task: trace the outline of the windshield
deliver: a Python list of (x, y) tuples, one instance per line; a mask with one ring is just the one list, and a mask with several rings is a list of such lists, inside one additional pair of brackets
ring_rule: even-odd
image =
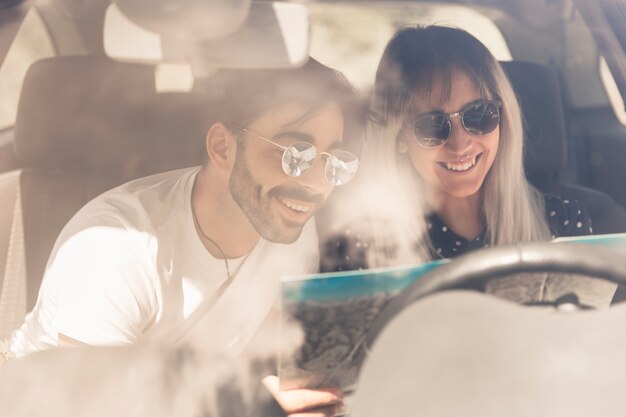
[[(0, 37), (0, 148), (0, 390), (32, 371), (39, 376), (21, 395), (13, 387), (6, 407), (32, 403), (25, 416), (39, 404), (52, 416), (69, 415), (68, 403), (81, 415), (97, 415), (98, 406), (112, 416), (135, 401), (140, 415), (244, 415), (260, 401), (294, 415), (304, 410), (339, 416), (351, 409), (361, 368), (368, 358), (378, 320), (391, 306), (425, 302), (432, 293), (452, 289), (478, 291), (476, 317), (486, 310), (516, 320), (519, 305), (546, 309), (610, 310), (625, 297), (621, 282), (592, 261), (604, 246), (623, 253), (626, 228), (626, 116), (620, 91), (624, 17), (614, 2), (472, 1), (181, 1), (144, 2), (96, 0), (79, 5), (69, 0), (26, 1), (0, 9), (0, 22), (8, 22)], [(282, 395), (292, 389), (326, 393), (313, 407), (298, 408)], [(79, 405), (72, 394), (85, 372), (100, 376), (83, 387), (89, 400)], [(563, 266), (580, 242), (594, 246), (573, 268)], [(525, 266), (549, 251), (564, 279), (544, 264)], [(59, 381), (58, 399), (40, 399), (52, 381)], [(432, 309), (454, 318), (443, 297)], [(449, 303), (454, 307), (474, 303), (463, 295)], [(107, 389), (114, 390), (120, 404), (111, 404)], [(77, 347), (75, 357), (58, 347)], [(506, 264), (500, 276), (489, 268)], [(530, 243), (532, 249), (505, 250)], [(229, 392), (220, 404), (220, 388)]]

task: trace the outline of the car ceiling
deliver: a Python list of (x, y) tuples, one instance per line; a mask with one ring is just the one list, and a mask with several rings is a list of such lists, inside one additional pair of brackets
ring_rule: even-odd
[[(473, 0), (445, 1), (431, 0), (430, 3), (442, 3), (468, 5), (480, 8), (482, 12), (495, 22), (504, 36), (515, 59), (532, 61), (565, 67), (568, 53), (558, 42), (545, 42), (546, 39), (559, 39), (567, 29), (569, 23), (581, 18), (574, 11), (573, 0)], [(110, 0), (48, 0), (44, 1), (26, 0), (16, 7), (0, 10), (0, 62), (4, 60), (4, 56), (16, 29), (24, 14), (32, 4), (36, 4), (38, 10), (49, 31), (57, 54), (61, 55), (82, 54), (103, 54), (103, 24), (105, 12)], [(584, 42), (593, 49), (588, 56), (590, 68), (595, 71), (597, 53), (590, 35), (583, 35), (578, 45)], [(346, 3), (346, 1), (326, 0), (310, 0), (309, 3)], [(386, 2), (383, 0), (356, 0), (348, 3)], [(394, 3), (410, 2), (410, 0), (393, 0)], [(590, 71), (584, 70), (585, 78)]]
[[(2, 26), (1, 40), (6, 43), (12, 37), (5, 34), (9, 29), (5, 23), (10, 22), (14, 23), (21, 21), (20, 14), (29, 8), (31, 4), (35, 4), (49, 30), (58, 54), (102, 53), (102, 26), (105, 12), (110, 0), (65, 0), (25, 1), (16, 7), (1, 9), (3, 3), (13, 3), (17, 0), (0, 0), (0, 26)], [(443, 1), (431, 0), (432, 3), (441, 3), (462, 4), (485, 8), (486, 13), (495, 20), (511, 19), (514, 21), (501, 26), (510, 26), (510, 23), (516, 23), (526, 27), (535, 28), (549, 27), (556, 20), (561, 20), (571, 15), (572, 5), (572, 0), (477, 0)], [(326, 1), (314, 0), (309, 3), (337, 3), (337, 1)], [(0, 57), (4, 56), (5, 49), (0, 44)], [(353, 1), (366, 4), (369, 0)]]

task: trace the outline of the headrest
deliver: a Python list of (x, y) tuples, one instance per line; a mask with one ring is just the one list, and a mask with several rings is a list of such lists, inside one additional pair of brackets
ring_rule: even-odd
[(501, 63), (517, 95), (522, 110), (525, 132), (525, 163), (526, 173), (529, 178), (540, 178), (557, 172), (564, 168), (566, 161), (566, 131), (558, 78), (551, 68), (543, 65), (529, 62), (513, 61), (505, 61)]
[(207, 110), (193, 94), (178, 93), (158, 94), (155, 87), (154, 66), (115, 62), (102, 56), (73, 56), (45, 59), (34, 63), (26, 74), (19, 103), (15, 127), (15, 148), (18, 158), (28, 166), (77, 170), (93, 173), (117, 173), (131, 177), (200, 163), (203, 156), (204, 117)]
[(118, 60), (130, 62), (184, 64), (192, 66), (194, 74), (210, 75), (218, 69), (231, 68), (295, 68), (305, 64), (309, 56), (310, 22), (307, 6), (284, 2), (237, 0), (154, 0), (148, 1), (126, 0), (116, 0), (107, 9), (104, 25), (104, 49), (108, 56)]

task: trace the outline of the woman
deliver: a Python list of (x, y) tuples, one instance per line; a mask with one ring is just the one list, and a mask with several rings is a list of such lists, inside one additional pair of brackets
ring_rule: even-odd
[(587, 234), (591, 232), (590, 218), (580, 203), (542, 195), (527, 182), (523, 166), (523, 135), (521, 114), (513, 89), (497, 61), (484, 45), (465, 31), (446, 27), (431, 26), (404, 29), (397, 33), (387, 46), (376, 75), (373, 105), (389, 131), (378, 138), (394, 144), (389, 135), (395, 135), (398, 163), (408, 160), (423, 183), (427, 209), (432, 212), (427, 217), (428, 241), (432, 257), (452, 257), (479, 247), (525, 241), (546, 240), (559, 236)]
[[(483, 44), (467, 32), (450, 27), (431, 26), (407, 28), (399, 31), (387, 45), (377, 71), (372, 100), (372, 111), (376, 116), (369, 128), (362, 159), (361, 190), (362, 199), (352, 196), (355, 202), (369, 201), (367, 210), (360, 218), (366, 217), (372, 225), (374, 239), (367, 244), (360, 242), (360, 247), (369, 246), (366, 264), (348, 265), (354, 267), (390, 265), (412, 261), (453, 257), (477, 248), (517, 242), (547, 240), (556, 237), (591, 233), (591, 222), (584, 207), (578, 202), (541, 194), (528, 183), (524, 172), (522, 115), (512, 87), (498, 62)], [(353, 213), (366, 204), (356, 203)]]

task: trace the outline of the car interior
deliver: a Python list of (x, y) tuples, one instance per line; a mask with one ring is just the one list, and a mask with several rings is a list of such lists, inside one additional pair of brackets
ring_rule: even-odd
[[(502, 39), (508, 52), (498, 56), (521, 102), (525, 125), (525, 163), (528, 179), (543, 192), (581, 201), (588, 208), (595, 234), (626, 233), (626, 116), (623, 97), (626, 90), (626, 17), (623, 0), (541, 0), (383, 1), (328, 1), (288, 2), (284, 17), (274, 2), (255, 0), (205, 2), (189, 1), (189, 12), (171, 18), (195, 36), (172, 37), (173, 28), (158, 12), (168, 1), (95, 0), (84, 2), (72, 0), (13, 0), (0, 2), (0, 93), (15, 97), (13, 106), (0, 103), (0, 153), (0, 341), (8, 337), (34, 305), (49, 254), (60, 231), (78, 209), (100, 193), (135, 178), (203, 163), (208, 111), (202, 80), (218, 68), (290, 67), (301, 64), (309, 53), (321, 62), (343, 71), (366, 96), (384, 43), (398, 27), (425, 22), (451, 24), (478, 31), (483, 23), (470, 20), (478, 14), (498, 32), (480, 35), (495, 45)], [(585, 362), (604, 355), (609, 363), (625, 368), (618, 350), (625, 344), (617, 331), (623, 321), (614, 311), (578, 322), (569, 317), (546, 320), (542, 312), (530, 312), (491, 297), (454, 291), (422, 300), (425, 296), (404, 299), (376, 332), (381, 339), (365, 368), (354, 416), (390, 415), (389, 403), (398, 400), (395, 415), (411, 415), (416, 389), (393, 392), (392, 387), (412, 385), (398, 382), (380, 396), (374, 394), (386, 379), (411, 380), (416, 374), (447, 377), (424, 396), (424, 415), (497, 415), (516, 407), (520, 415), (534, 415), (538, 408), (551, 415), (563, 415), (576, 407), (557, 408), (586, 386), (582, 374), (598, 380), (613, 375), (602, 388), (621, 381), (607, 366), (597, 369)], [(567, 273), (588, 273), (624, 285), (624, 263), (611, 251), (572, 249), (544, 262), (536, 268), (550, 272), (569, 260), (581, 260)], [(528, 395), (538, 404), (549, 404), (543, 392), (565, 380), (570, 382), (552, 398), (563, 402), (533, 409), (510, 394), (530, 380), (545, 381)], [(590, 402), (569, 415), (591, 415), (597, 397), (609, 416), (622, 409), (617, 392), (598, 389), (585, 398)], [(187, 86), (163, 87), (163, 71), (173, 69), (176, 82), (189, 70), (196, 81)], [(421, 324), (431, 343), (401, 343), (409, 326)], [(29, 25), (37, 28), (31, 38), (44, 37), (48, 40), (20, 53), (20, 39)], [(566, 351), (574, 344), (591, 353), (569, 356), (552, 367), (542, 365)], [(446, 348), (454, 344), (455, 328), (470, 345), (464, 355)], [(119, 15), (137, 31), (116, 39)], [(545, 246), (512, 255), (518, 262), (550, 250)], [(456, 379), (460, 374), (467, 385), (483, 377), (491, 383), (466, 391)], [(485, 252), (481, 265), (489, 265), (489, 259), (512, 259), (504, 252)], [(431, 364), (429, 357), (441, 355), (441, 363), (455, 364), (453, 373)], [(531, 353), (516, 350), (521, 339), (536, 342)], [(521, 371), (522, 380), (506, 379), (499, 371)], [(438, 328), (437, 316), (451, 321), (450, 330)], [(588, 341), (586, 336), (616, 348), (608, 350)], [(477, 363), (467, 359), (475, 351), (482, 352)], [(155, 54), (145, 54), (148, 45), (161, 47)], [(450, 396), (463, 399), (456, 408), (451, 405)], [(214, 14), (211, 24), (196, 19)], [(468, 264), (483, 254), (468, 254)], [(501, 398), (493, 404), (474, 400)], [(513, 362), (518, 366), (507, 368), (501, 364)], [(424, 348), (424, 355), (410, 354)]]

